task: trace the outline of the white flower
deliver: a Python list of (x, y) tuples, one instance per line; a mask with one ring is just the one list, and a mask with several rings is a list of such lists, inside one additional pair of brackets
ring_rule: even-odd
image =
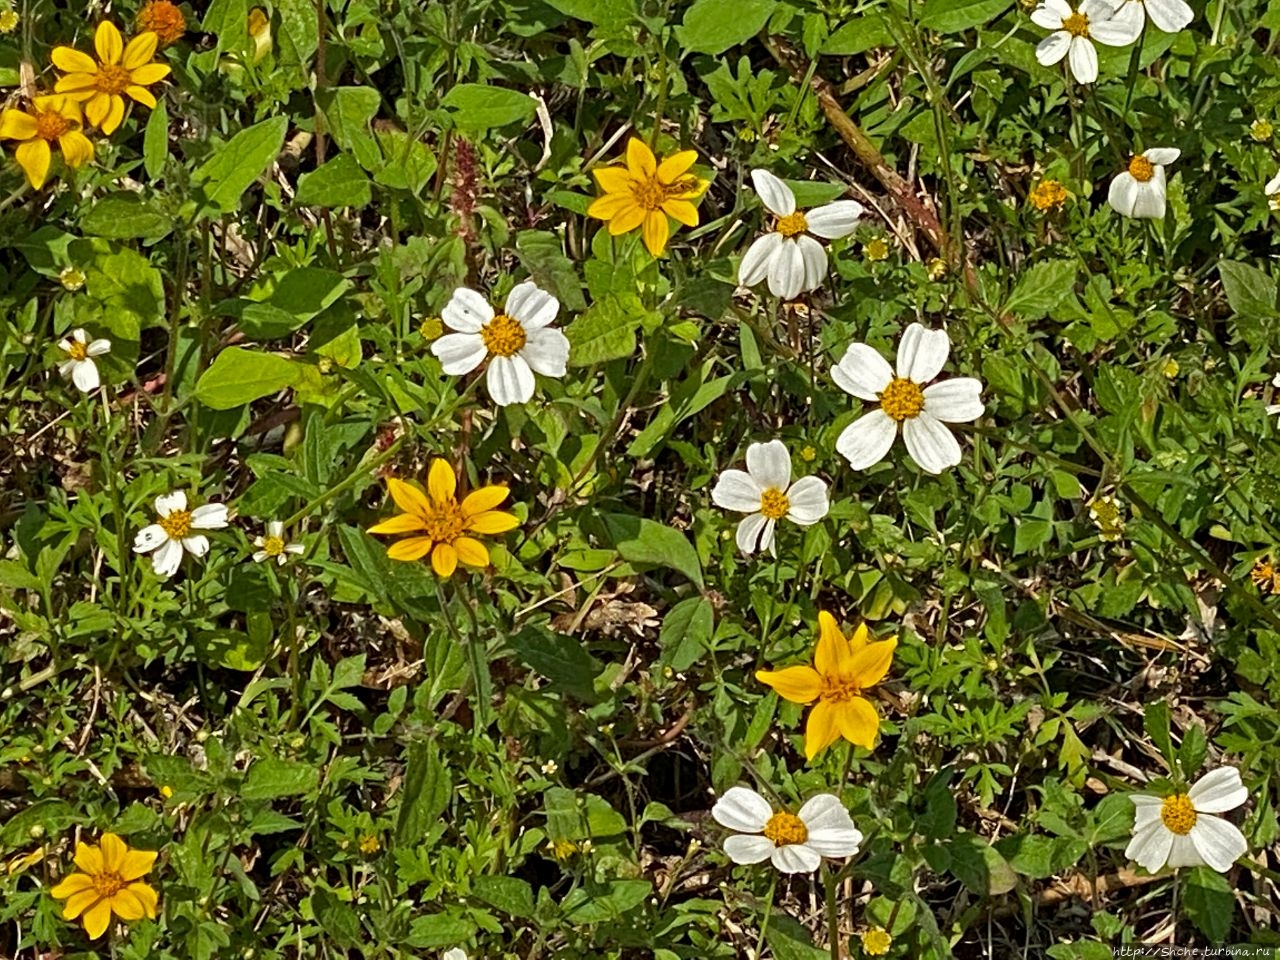
[(1166, 178), (1164, 166), (1174, 162), (1181, 156), (1178, 148), (1152, 148), (1132, 157), (1126, 170), (1117, 175), (1111, 182), (1107, 201), (1115, 210), (1123, 215), (1136, 218), (1164, 218), (1166, 206)]
[(527, 402), (534, 395), (534, 372), (558, 378), (565, 376), (570, 344), (562, 332), (548, 326), (557, 318), (559, 301), (528, 280), (515, 286), (508, 296), (503, 313), (497, 314), (480, 294), (468, 288), (458, 288), (442, 312), (442, 321), (453, 331), (435, 340), (431, 349), (448, 375), (462, 375), (472, 371), (489, 359), (486, 381), (489, 394), (498, 405)]
[(745, 286), (754, 286), (767, 276), (770, 293), (785, 300), (792, 300), (801, 293), (818, 289), (829, 269), (826, 250), (812, 235), (826, 239), (842, 238), (852, 232), (865, 209), (858, 202), (846, 200), (833, 202), (804, 213), (797, 211), (794, 193), (786, 184), (766, 170), (756, 168), (751, 174), (755, 188), (766, 208), (778, 218), (772, 231), (757, 239), (748, 250), (740, 263), (739, 282)]
[(441, 960), (468, 960), (467, 956), (464, 950), (455, 947), (448, 950), (442, 955)]
[(177, 572), (184, 550), (197, 557), (203, 557), (209, 550), (209, 541), (204, 535), (192, 534), (192, 530), (219, 529), (228, 526), (228, 510), (225, 504), (209, 503), (188, 511), (187, 498), (184, 492), (178, 491), (155, 499), (155, 509), (160, 519), (155, 523), (145, 527), (136, 534), (133, 547), (135, 553), (153, 553), (153, 567), (157, 575), (167, 578)]
[(1194, 18), (1194, 13), (1184, 0), (1126, 0), (1117, 16), (1121, 15), (1123, 8), (1131, 6), (1143, 11), (1152, 24), (1162, 31), (1168, 33), (1177, 33), (1189, 25)]
[[(1269, 415), (1273, 415), (1280, 414), (1280, 403), (1267, 404), (1264, 411)], [(1280, 391), (1280, 373), (1277, 373), (1272, 380), (1272, 386)], [(1274, 396), (1280, 396), (1279, 394)]]
[(1140, 794), (1130, 795), (1135, 807), (1134, 833), (1125, 854), (1152, 874), (1165, 867), (1191, 867), (1206, 864), (1218, 872), (1226, 872), (1237, 859), (1248, 851), (1248, 846), (1243, 834), (1230, 822), (1213, 815), (1235, 809), (1247, 800), (1248, 792), (1242, 783), (1238, 770), (1232, 767), (1221, 767), (1201, 777), (1186, 794), (1174, 794), (1164, 798)]
[(846, 857), (855, 854), (863, 838), (838, 797), (830, 794), (819, 794), (809, 799), (796, 814), (775, 812), (761, 795), (748, 788), (735, 787), (728, 790), (714, 805), (712, 815), (717, 822), (739, 833), (726, 839), (724, 847), (726, 853), (735, 864), (754, 864), (770, 858), (775, 868), (784, 873), (803, 873), (817, 870), (822, 857)]
[(285, 542), (284, 533), (284, 524), (279, 521), (270, 521), (267, 525), (265, 536), (254, 537), (253, 545), (258, 548), (252, 555), (252, 559), (256, 562), (261, 562), (269, 558), (276, 558), (277, 565), (285, 565), (290, 554), (296, 555), (304, 553), (304, 548), (301, 544)]
[(1280, 175), (1280, 170), (1276, 175), (1264, 185), (1264, 192), (1269, 201), (1269, 205), (1271, 209), (1280, 211)]
[(83, 392), (95, 391), (100, 385), (100, 377), (93, 358), (111, 352), (111, 342), (106, 339), (96, 339), (89, 342), (86, 331), (82, 328), (77, 328), (72, 331), (71, 337), (62, 339), (58, 345), (70, 357), (59, 365), (59, 373), (65, 377), (70, 376), (75, 386)]
[(722, 472), (712, 492), (712, 501), (722, 508), (751, 514), (738, 525), (736, 541), (742, 552), (750, 554), (758, 548), (774, 551), (775, 523), (784, 517), (801, 526), (813, 525), (827, 515), (829, 508), (826, 482), (810, 475), (791, 484), (792, 468), (790, 455), (781, 440), (750, 444), (746, 452), (747, 471), (732, 469)]
[(1044, 0), (1030, 15), (1036, 25), (1054, 32), (1040, 42), (1035, 51), (1038, 62), (1046, 66), (1056, 64), (1067, 57), (1073, 75), (1079, 83), (1094, 83), (1098, 75), (1098, 61), (1093, 42), (1119, 47), (1133, 43), (1140, 35), (1144, 21), (1141, 4), (1124, 3), (1118, 9), (1104, 0), (1084, 0), (1075, 11), (1066, 0)]
[(896, 373), (874, 348), (860, 342), (850, 345), (841, 361), (832, 369), (832, 377), (841, 389), (860, 399), (879, 402), (881, 406), (845, 427), (835, 447), (858, 470), (866, 469), (883, 459), (893, 444), (900, 424), (909, 455), (927, 472), (936, 474), (961, 462), (960, 445), (944, 423), (970, 422), (982, 415), (981, 382), (973, 378), (953, 378), (924, 387), (941, 371), (949, 355), (950, 343), (945, 331), (932, 331), (915, 322), (906, 328), (898, 347)]

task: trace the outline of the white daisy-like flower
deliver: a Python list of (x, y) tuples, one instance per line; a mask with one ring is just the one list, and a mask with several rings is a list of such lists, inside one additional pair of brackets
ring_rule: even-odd
[(279, 521), (271, 521), (267, 524), (265, 536), (256, 536), (252, 544), (258, 549), (253, 553), (252, 558), (255, 562), (261, 562), (270, 558), (275, 558), (278, 565), (285, 565), (290, 555), (301, 555), (304, 551), (303, 544), (287, 542), (284, 536), (284, 524)]
[(780, 179), (763, 169), (755, 169), (751, 174), (755, 188), (765, 207), (777, 218), (773, 230), (755, 241), (741, 260), (738, 282), (744, 286), (753, 286), (767, 277), (770, 292), (781, 299), (792, 300), (801, 293), (816, 290), (826, 277), (829, 267), (826, 249), (814, 237), (834, 240), (853, 232), (865, 208), (856, 201), (845, 200), (832, 202), (804, 213), (797, 210), (794, 192)]
[(1264, 185), (1264, 193), (1268, 198), (1270, 209), (1280, 211), (1280, 170), (1276, 175)]
[(774, 867), (783, 873), (807, 873), (817, 869), (823, 857), (834, 858), (851, 856), (856, 853), (863, 838), (839, 798), (831, 794), (819, 794), (809, 799), (796, 814), (773, 810), (768, 801), (755, 791), (744, 787), (732, 787), (718, 800), (712, 810), (713, 818), (722, 825), (739, 833), (726, 839), (724, 845), (725, 852), (735, 864), (754, 864), (770, 858)]
[(515, 286), (510, 293), (502, 313), (497, 314), (481, 294), (468, 288), (458, 288), (440, 315), (444, 324), (454, 331), (435, 340), (430, 348), (448, 375), (467, 374), (488, 360), (486, 383), (491, 398), (500, 405), (526, 402), (533, 396), (535, 382), (534, 373), (558, 378), (565, 376), (570, 343), (562, 332), (549, 326), (556, 318), (560, 306), (558, 300), (528, 280)]
[(192, 510), (187, 510), (187, 498), (185, 492), (177, 491), (155, 499), (155, 509), (160, 518), (157, 522), (145, 527), (136, 534), (133, 547), (134, 553), (152, 553), (153, 567), (157, 575), (167, 579), (178, 570), (184, 551), (201, 558), (210, 550), (207, 537), (193, 531), (225, 528), (228, 524), (228, 509), (225, 504), (213, 503), (205, 504)]
[(1189, 25), (1194, 18), (1194, 12), (1184, 0), (1126, 0), (1122, 7), (1130, 6), (1137, 7), (1154, 26), (1166, 33), (1177, 33)]
[(861, 400), (880, 402), (880, 408), (862, 416), (846, 427), (837, 440), (836, 448), (856, 470), (866, 469), (882, 460), (889, 451), (900, 428), (910, 457), (925, 471), (936, 474), (961, 462), (960, 445), (945, 424), (974, 421), (985, 411), (980, 396), (983, 384), (975, 378), (953, 378), (931, 384), (947, 361), (951, 344), (945, 331), (928, 330), (918, 323), (912, 323), (904, 333), (898, 347), (896, 372), (877, 350), (864, 343), (853, 343), (831, 373), (838, 387)]
[[(1265, 406), (1265, 412), (1269, 415), (1275, 415), (1280, 414), (1280, 403), (1273, 403)], [(1280, 372), (1273, 377), (1272, 386), (1280, 391)], [(1280, 398), (1280, 394), (1273, 394), (1273, 398)]]
[(1163, 797), (1135, 794), (1130, 797), (1135, 806), (1134, 832), (1125, 854), (1152, 874), (1165, 867), (1191, 867), (1206, 864), (1219, 873), (1226, 872), (1248, 849), (1247, 841), (1239, 829), (1229, 822), (1215, 815), (1235, 809), (1248, 799), (1248, 792), (1242, 783), (1238, 770), (1232, 767), (1221, 767), (1204, 775), (1186, 792)]
[(1181, 156), (1178, 148), (1152, 148), (1132, 157), (1126, 170), (1115, 176), (1109, 188), (1108, 201), (1113, 209), (1126, 217), (1163, 219), (1166, 209), (1166, 176), (1164, 167), (1175, 162)]
[(1125, 3), (1117, 7), (1105, 0), (1085, 0), (1075, 9), (1065, 0), (1043, 0), (1029, 16), (1036, 25), (1053, 32), (1038, 44), (1035, 52), (1038, 62), (1046, 66), (1057, 64), (1066, 56), (1073, 76), (1079, 83), (1094, 83), (1098, 76), (1098, 60), (1094, 42), (1117, 47), (1128, 46), (1139, 37), (1144, 22), (1141, 4)]
[(781, 440), (748, 445), (746, 456), (747, 470), (729, 469), (721, 474), (712, 492), (712, 501), (721, 508), (751, 514), (739, 523), (736, 535), (737, 546), (748, 555), (759, 548), (774, 552), (776, 522), (784, 518), (802, 526), (812, 525), (827, 515), (829, 508), (826, 482), (816, 477), (805, 477), (792, 484), (792, 464), (790, 455)]
[(89, 340), (84, 328), (75, 328), (70, 337), (61, 340), (58, 345), (70, 357), (59, 364), (59, 372), (64, 377), (70, 377), (75, 386), (83, 392), (92, 392), (100, 387), (100, 377), (94, 358), (110, 352), (112, 343), (106, 339)]

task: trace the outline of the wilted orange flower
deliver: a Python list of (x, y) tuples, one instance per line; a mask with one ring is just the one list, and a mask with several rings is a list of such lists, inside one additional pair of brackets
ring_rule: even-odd
[(133, 850), (114, 833), (103, 833), (98, 847), (77, 842), (74, 862), (80, 871), (67, 876), (49, 892), (55, 899), (66, 900), (63, 910), (63, 919), (74, 920), (79, 916), (90, 939), (99, 938), (109, 927), (113, 913), (122, 920), (129, 921), (157, 917), (158, 895), (150, 885), (139, 880), (153, 867), (157, 852)]
[(149, 31), (156, 34), (160, 46), (167, 46), (174, 43), (186, 33), (186, 20), (180, 8), (169, 0), (152, 0), (142, 7), (137, 16), (136, 27), (139, 32)]
[(1030, 202), (1038, 211), (1045, 212), (1062, 207), (1070, 195), (1059, 181), (1051, 179), (1045, 179), (1037, 183), (1030, 193), (1029, 198)]

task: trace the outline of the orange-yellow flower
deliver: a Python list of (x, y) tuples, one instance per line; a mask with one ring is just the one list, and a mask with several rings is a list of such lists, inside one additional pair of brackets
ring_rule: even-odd
[(139, 879), (151, 870), (157, 855), (154, 851), (131, 850), (121, 838), (111, 833), (103, 833), (99, 847), (77, 843), (74, 861), (80, 871), (68, 875), (49, 892), (55, 899), (64, 900), (63, 917), (68, 920), (80, 918), (89, 937), (96, 940), (109, 928), (113, 913), (122, 920), (133, 921), (146, 917), (155, 918), (158, 904), (158, 895), (152, 887)]
[(30, 110), (7, 109), (0, 113), (0, 138), (20, 141), (15, 150), (15, 160), (22, 167), (32, 188), (38, 189), (46, 182), (52, 159), (51, 144), (56, 141), (68, 167), (75, 169), (94, 158), (94, 147), (82, 131), (83, 117), (78, 103), (63, 95), (34, 96)]
[(805, 734), (805, 754), (810, 760), (840, 737), (869, 749), (874, 745), (879, 726), (879, 716), (874, 704), (862, 694), (879, 682), (889, 670), (897, 638), (871, 642), (865, 624), (859, 626), (852, 637), (846, 638), (832, 614), (822, 611), (819, 615), (820, 636), (816, 647), (813, 667), (795, 666), (776, 671), (757, 671), (756, 679), (774, 688), (785, 700), (803, 704), (816, 703), (808, 716)]
[(136, 26), (139, 32), (154, 32), (157, 36), (159, 45), (166, 46), (174, 43), (183, 36), (186, 30), (186, 19), (180, 8), (169, 0), (151, 0), (139, 10), (136, 20)]
[(159, 40), (154, 32), (144, 32), (132, 38), (126, 47), (118, 29), (108, 21), (102, 21), (96, 30), (94, 42), (99, 61), (71, 47), (59, 46), (52, 51), (51, 58), (55, 66), (66, 74), (56, 82), (55, 90), (85, 104), (85, 114), (90, 124), (109, 134), (119, 127), (125, 112), (124, 95), (152, 109), (156, 104), (155, 97), (145, 88), (169, 76), (171, 69), (167, 64), (152, 61)]
[(604, 194), (593, 201), (587, 212), (589, 216), (607, 222), (610, 235), (620, 235), (641, 226), (644, 245), (654, 257), (662, 255), (670, 234), (668, 216), (689, 227), (697, 226), (699, 218), (697, 209), (691, 201), (702, 196), (710, 182), (687, 172), (699, 158), (695, 150), (676, 152), (659, 163), (650, 148), (639, 139), (632, 138), (627, 145), (626, 166), (596, 168), (592, 171)]
[(447, 461), (437, 458), (430, 465), (426, 493), (396, 478), (387, 478), (388, 490), (396, 504), (404, 512), (370, 528), (368, 532), (379, 534), (415, 534), (390, 545), (387, 555), (391, 560), (416, 561), (430, 553), (432, 566), (438, 576), (449, 577), (460, 563), (481, 569), (489, 564), (489, 553), (484, 544), (468, 534), (495, 535), (514, 529), (520, 521), (513, 515), (496, 509), (509, 495), (508, 487), (498, 485), (488, 485), (471, 492), (459, 502), (456, 496), (457, 477)]

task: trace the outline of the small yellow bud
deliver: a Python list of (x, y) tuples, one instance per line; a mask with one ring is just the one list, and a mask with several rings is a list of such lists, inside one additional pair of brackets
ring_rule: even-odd
[(1250, 126), (1250, 134), (1253, 139), (1258, 142), (1265, 142), (1271, 140), (1274, 130), (1273, 124), (1270, 121), (1263, 118), (1256, 118)]
[(893, 940), (891, 936), (883, 927), (872, 927), (860, 935), (862, 949), (869, 956), (884, 956), (892, 946)]
[(371, 856), (377, 853), (381, 850), (381, 844), (379, 839), (376, 835), (370, 834), (361, 838), (359, 846), (361, 853), (367, 856)]
[(1172, 358), (1167, 358), (1161, 368), (1162, 374), (1169, 379), (1173, 379), (1177, 377), (1180, 369), (1178, 362)]
[(165, 800), (172, 798), (174, 791), (169, 785), (162, 785), (159, 789), (160, 794)]
[(801, 449), (800, 454), (801, 459), (805, 462), (813, 462), (817, 456), (817, 450), (811, 445), (806, 445)]
[(866, 259), (872, 262), (877, 262), (885, 260), (889, 257), (890, 251), (890, 245), (888, 240), (884, 237), (876, 237), (869, 241), (864, 246), (864, 255)]
[(432, 341), (438, 338), (443, 334), (444, 328), (442, 321), (439, 317), (430, 317), (423, 319), (419, 326), (419, 332), (425, 340)]
[(933, 257), (927, 264), (927, 270), (930, 280), (937, 281), (945, 277), (949, 270), (949, 266), (946, 260), (941, 257)]
[(11, 9), (0, 10), (0, 34), (7, 34), (12, 32), (16, 29), (20, 22), (20, 18), (17, 12)]
[(86, 281), (86, 277), (84, 273), (76, 267), (68, 266), (61, 271), (59, 275), (59, 281), (66, 290), (73, 292), (80, 290), (84, 285)]

